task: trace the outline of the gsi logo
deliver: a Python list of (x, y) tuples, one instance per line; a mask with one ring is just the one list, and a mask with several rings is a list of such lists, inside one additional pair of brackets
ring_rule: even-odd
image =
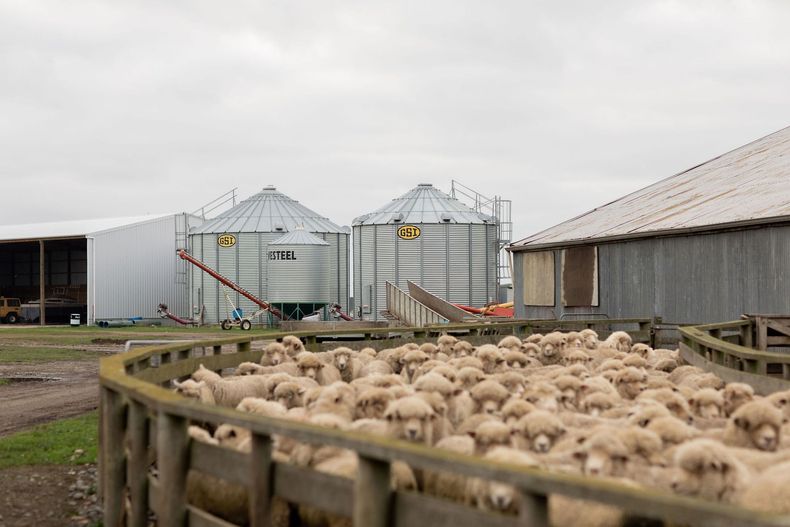
[(222, 234), (218, 236), (217, 242), (220, 247), (227, 248), (231, 247), (235, 245), (237, 240), (235, 236), (231, 234)]
[(420, 236), (421, 232), (420, 228), (416, 226), (410, 225), (405, 225), (397, 228), (397, 234), (401, 239), (408, 240), (412, 240), (417, 238)]

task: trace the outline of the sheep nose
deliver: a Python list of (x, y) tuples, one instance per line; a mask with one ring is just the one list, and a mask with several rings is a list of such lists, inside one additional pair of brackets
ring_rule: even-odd
[(418, 431), (411, 429), (407, 431), (407, 433), (410, 439), (415, 439)]

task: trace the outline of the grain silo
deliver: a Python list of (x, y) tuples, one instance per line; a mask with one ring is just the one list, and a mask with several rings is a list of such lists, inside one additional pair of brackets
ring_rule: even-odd
[(268, 296), (267, 300), (289, 320), (299, 320), (318, 311), (322, 311), (322, 318), (326, 318), (327, 312), (326, 308), (330, 301), (330, 287), (329, 258), (330, 244), (318, 237), (301, 229), (297, 229), (269, 243), (267, 253)]
[[(195, 257), (225, 276), (236, 282), (259, 298), (268, 300), (267, 253), (269, 244), (284, 235), (301, 227), (329, 244), (328, 277), (330, 302), (339, 304), (344, 312), (349, 306), (349, 257), (350, 229), (336, 224), (270, 186), (190, 231), (190, 250)], [(205, 323), (216, 323), (225, 317), (226, 309), (222, 285), (198, 269), (193, 267), (190, 274), (191, 305), (196, 310), (205, 305)], [(247, 313), (253, 312), (258, 308), (253, 303), (230, 290), (232, 300)]]
[(353, 223), (354, 245), (354, 290), (357, 308), (356, 315), (369, 321), (382, 318), (381, 312), (386, 310), (386, 280), (407, 291), (407, 280), (411, 280), (431, 292), (453, 303), (475, 306), (482, 306), (496, 298), (498, 240), (496, 219), (472, 209), (429, 184), (422, 184), (374, 212), (356, 218)]

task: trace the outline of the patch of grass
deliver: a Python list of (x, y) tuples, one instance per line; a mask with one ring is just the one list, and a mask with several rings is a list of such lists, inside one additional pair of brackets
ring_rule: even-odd
[[(96, 462), (98, 446), (98, 411), (93, 411), (81, 416), (62, 420), (35, 427), (0, 439), (0, 469), (17, 466), (52, 464), (61, 465), (73, 465)], [(85, 452), (80, 456), (73, 456), (77, 448)]]
[(10, 384), (10, 380), (8, 379), (0, 378), (0, 386), (4, 386), (5, 385)]
[(0, 363), (14, 363), (19, 362), (23, 363), (56, 361), (79, 360), (95, 358), (100, 355), (95, 352), (77, 349), (52, 348), (42, 347), (26, 347), (0, 346)]

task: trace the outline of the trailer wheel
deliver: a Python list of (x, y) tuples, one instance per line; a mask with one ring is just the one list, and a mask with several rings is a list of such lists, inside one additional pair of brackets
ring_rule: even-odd
[(232, 328), (232, 324), (230, 320), (226, 319), (221, 322), (221, 328), (224, 330), (229, 330)]
[(15, 324), (18, 320), (18, 315), (15, 313), (8, 313), (6, 317), (6, 322), (9, 324)]
[(250, 320), (245, 319), (240, 322), (240, 328), (245, 331), (250, 330), (252, 325)]

